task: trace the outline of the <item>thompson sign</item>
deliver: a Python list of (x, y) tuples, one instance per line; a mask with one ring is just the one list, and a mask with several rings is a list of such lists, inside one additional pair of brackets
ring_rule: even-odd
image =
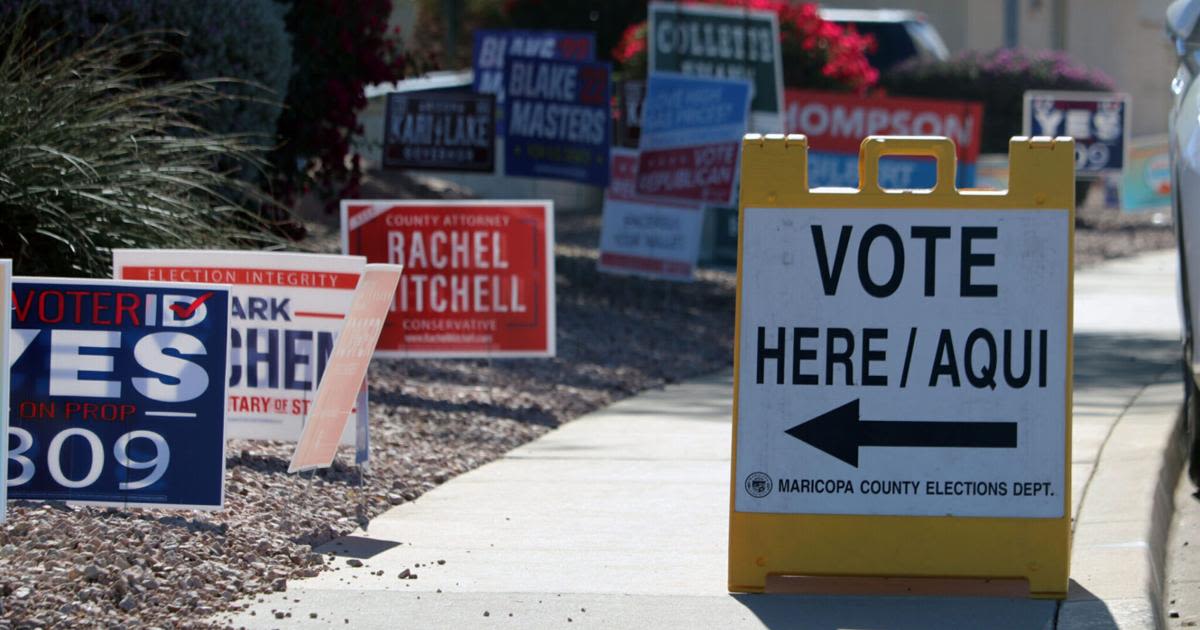
[(400, 264), (405, 267), (394, 302), (379, 339), (376, 356), (422, 357), (543, 357), (555, 354), (555, 307), (552, 203), (547, 201), (342, 201), (342, 246), (345, 253), (366, 256), (368, 262)]

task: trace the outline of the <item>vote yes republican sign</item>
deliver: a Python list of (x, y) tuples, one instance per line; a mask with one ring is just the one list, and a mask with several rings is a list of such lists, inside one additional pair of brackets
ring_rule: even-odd
[(341, 206), (342, 248), (345, 253), (365, 256), (370, 263), (402, 264), (404, 268), (389, 315), (380, 335), (375, 355), (398, 357), (543, 357), (555, 355), (555, 311), (552, 202), (546, 201), (436, 201), (343, 201)]
[(230, 303), (228, 286), (146, 282), (37, 278), (14, 278), (10, 367), (11, 371), (11, 420), (8, 457), (10, 498), (70, 501), (97, 505), (213, 509), (222, 507), (225, 445), (224, 419)]
[(640, 195), (670, 199), (678, 202), (728, 204), (733, 203), (738, 172), (739, 144), (746, 129), (752, 84), (744, 80), (730, 80), (659, 72), (650, 74), (644, 106), (636, 189)]

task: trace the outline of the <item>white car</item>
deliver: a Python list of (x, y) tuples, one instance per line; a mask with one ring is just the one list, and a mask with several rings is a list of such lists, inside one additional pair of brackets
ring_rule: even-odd
[(1168, 7), (1166, 29), (1179, 57), (1179, 66), (1171, 87), (1174, 97), (1169, 126), (1173, 210), (1180, 262), (1180, 301), (1184, 366), (1186, 429), (1190, 451), (1188, 473), (1193, 482), (1200, 486), (1200, 433), (1197, 429), (1200, 416), (1200, 356), (1196, 351), (1197, 333), (1200, 329), (1200, 82), (1195, 81), (1200, 74), (1200, 0), (1177, 0)]

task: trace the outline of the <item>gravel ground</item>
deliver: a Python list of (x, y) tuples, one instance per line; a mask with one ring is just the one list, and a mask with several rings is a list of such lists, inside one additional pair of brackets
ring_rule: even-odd
[[(286, 589), (288, 580), (310, 576), (329, 568), (313, 547), (346, 534), (389, 507), (412, 500), (450, 478), (481, 465), (575, 417), (635, 393), (728, 366), (731, 362), (734, 277), (729, 270), (701, 270), (695, 283), (684, 285), (597, 274), (595, 266), (599, 216), (569, 215), (557, 217), (558, 358), (546, 360), (374, 361), (371, 370), (371, 465), (367, 475), (342, 463), (353, 459), (347, 451), (334, 467), (310, 476), (286, 475), (292, 444), (230, 441), (225, 511), (212, 513), (101, 509), (11, 501), (8, 522), (0, 530), (0, 627), (88, 627), (201, 626), (213, 613), (234, 608), (243, 596)], [(1081, 211), (1077, 239), (1077, 264), (1171, 246), (1170, 226), (1154, 225), (1147, 216), (1122, 217), (1111, 211)], [(335, 248), (330, 232), (315, 225), (311, 239), (317, 249)]]
[(1084, 205), (1077, 210), (1075, 262), (1077, 268), (1096, 264), (1105, 260), (1127, 256), (1149, 251), (1174, 248), (1175, 237), (1169, 212), (1128, 214), (1116, 210)]

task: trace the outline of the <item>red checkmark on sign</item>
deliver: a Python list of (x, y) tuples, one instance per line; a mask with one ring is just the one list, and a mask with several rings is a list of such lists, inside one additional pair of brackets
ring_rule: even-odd
[(213, 295), (213, 292), (209, 292), (202, 295), (198, 298), (189, 306), (184, 307), (181, 303), (170, 304), (169, 308), (175, 313), (177, 320), (186, 320), (191, 318), (199, 307)]

